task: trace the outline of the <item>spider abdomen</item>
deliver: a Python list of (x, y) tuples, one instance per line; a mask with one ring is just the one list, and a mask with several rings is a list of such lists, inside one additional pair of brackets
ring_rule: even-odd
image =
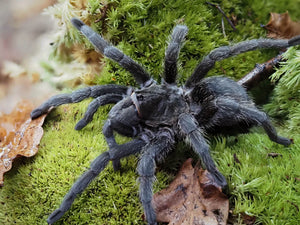
[(203, 102), (210, 101), (215, 98), (220, 97), (224, 97), (229, 96), (239, 101), (249, 101), (250, 99), (245, 89), (240, 85), (236, 83), (236, 82), (229, 78), (221, 76), (214, 76), (212, 77), (206, 78), (200, 81), (194, 88), (191, 94), (192, 98), (194, 101), (202, 103)]
[(230, 78), (219, 76), (213, 76), (202, 80), (196, 85), (191, 94), (192, 99), (201, 106), (201, 111), (195, 116), (200, 125), (204, 128), (207, 133), (216, 134), (234, 135), (235, 134), (248, 132), (251, 127), (258, 124), (256, 120), (247, 119), (247, 121), (243, 115), (243, 108), (247, 106), (249, 108), (255, 107), (254, 103), (248, 95), (245, 89)]

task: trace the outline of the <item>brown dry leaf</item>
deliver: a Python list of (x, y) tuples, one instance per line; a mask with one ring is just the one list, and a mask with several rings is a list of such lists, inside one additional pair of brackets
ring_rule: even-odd
[(36, 154), (38, 150), (38, 146), (43, 135), (42, 125), (46, 116), (46, 114), (34, 120), (30, 120), (30, 113), (33, 109), (33, 105), (29, 101), (20, 102), (10, 114), (0, 114), (0, 186), (3, 186), (3, 174), (11, 169), (12, 165), (12, 161), (19, 156), (23, 156), (30, 157)]
[(193, 159), (188, 159), (184, 164), (176, 177), (169, 187), (155, 194), (153, 198), (153, 204), (157, 214), (157, 222), (168, 222), (173, 225), (195, 225), (199, 224), (210, 225), (225, 225), (227, 221), (229, 210), (229, 202), (227, 196), (221, 192), (221, 188), (214, 183), (210, 174), (207, 170), (204, 170), (196, 165), (194, 169), (191, 163)]
[(282, 39), (289, 39), (295, 36), (300, 35), (300, 22), (294, 22), (290, 17), (288, 12), (281, 14), (280, 14), (272, 12), (270, 14), (270, 19), (267, 25), (263, 26), (268, 32), (267, 36), (271, 38)]

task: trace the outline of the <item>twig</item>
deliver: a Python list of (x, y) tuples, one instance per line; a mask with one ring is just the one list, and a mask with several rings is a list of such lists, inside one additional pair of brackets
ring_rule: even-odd
[(283, 58), (282, 54), (284, 53), (281, 53), (272, 59), (262, 64), (256, 64), (254, 69), (243, 77), (237, 83), (243, 86), (248, 90), (252, 88), (257, 85), (257, 84), (263, 80), (268, 78), (275, 70), (274, 67), (278, 66), (280, 62), (284, 61), (283, 60)]
[(221, 20), (222, 28), (223, 36), (226, 37), (225, 28), (223, 16)]
[(205, 2), (208, 4), (212, 6), (217, 8), (220, 13), (224, 16), (234, 31), (236, 31), (236, 28), (232, 22), (226, 15), (225, 13), (218, 4), (214, 4), (209, 2)]

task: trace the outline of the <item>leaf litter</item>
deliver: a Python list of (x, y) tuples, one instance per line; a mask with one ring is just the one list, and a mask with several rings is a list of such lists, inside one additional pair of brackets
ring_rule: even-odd
[(229, 201), (226, 195), (222, 191), (221, 187), (216, 184), (208, 171), (201, 169), (198, 162), (194, 168), (192, 165), (192, 159), (188, 159), (182, 166), (176, 177), (169, 187), (153, 195), (153, 205), (156, 210), (158, 222), (167, 222), (171, 225), (195, 225), (199, 224), (221, 225), (225, 225), (227, 221), (229, 212)]
[(289, 39), (295, 36), (300, 35), (300, 22), (293, 21), (290, 16), (288, 12), (282, 13), (282, 14), (271, 12), (270, 15), (270, 19), (268, 23), (264, 26), (263, 26), (268, 32), (267, 36), (270, 38), (281, 39)]
[(14, 159), (21, 156), (30, 157), (34, 156), (37, 152), (40, 141), (43, 135), (43, 130), (42, 126), (45, 118), (47, 114), (44, 115), (34, 120), (31, 120), (30, 113), (34, 107), (32, 103), (24, 100), (24, 101), (18, 103), (14, 110), (9, 114), (0, 114), (0, 186), (4, 186), (4, 173), (8, 171), (12, 168), (12, 163)]

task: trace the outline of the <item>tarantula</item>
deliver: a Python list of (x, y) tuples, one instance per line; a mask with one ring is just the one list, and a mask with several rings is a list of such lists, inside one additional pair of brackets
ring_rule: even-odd
[[(204, 78), (208, 71), (214, 66), (215, 62), (241, 53), (261, 48), (284, 48), (300, 44), (300, 36), (287, 40), (281, 40), (261, 39), (245, 41), (232, 46), (219, 47), (208, 54), (199, 64), (183, 86), (179, 87), (176, 84), (178, 55), (182, 44), (188, 31), (187, 27), (183, 25), (178, 25), (173, 29), (168, 46), (165, 53), (164, 68), (164, 76), (160, 85), (156, 83), (141, 65), (110, 44), (80, 20), (73, 18), (71, 22), (94, 46), (96, 50), (113, 60), (132, 74), (136, 81), (141, 86), (138, 90), (130, 87), (112, 84), (87, 87), (68, 94), (62, 94), (54, 96), (32, 111), (31, 115), (32, 119), (36, 118), (45, 113), (52, 107), (56, 107), (63, 104), (79, 102), (90, 97), (95, 98), (89, 105), (83, 118), (75, 126), (76, 131), (84, 128), (92, 119), (98, 108), (106, 104), (115, 103), (109, 113), (108, 118), (103, 128), (103, 133), (107, 142), (109, 149), (97, 157), (91, 164), (90, 169), (83, 174), (74, 184), (63, 200), (59, 208), (50, 215), (47, 221), (51, 224), (60, 219), (70, 207), (76, 196), (82, 192), (88, 185), (107, 165), (111, 159), (115, 171), (120, 167), (120, 159), (136, 153), (141, 154), (137, 169), (139, 176), (140, 189), (139, 194), (148, 224), (156, 224), (156, 213), (151, 203), (152, 197), (152, 187), (155, 175), (156, 163), (163, 160), (178, 140), (184, 140), (188, 142), (199, 156), (203, 165), (212, 175), (216, 183), (223, 187), (227, 185), (226, 179), (218, 170), (209, 152), (209, 145), (204, 137), (206, 133), (214, 134), (219, 133), (227, 134), (243, 132), (247, 132), (250, 127), (261, 125), (271, 140), (285, 146), (291, 145), (291, 140), (277, 135), (276, 131), (265, 113), (257, 109), (253, 102), (247, 94), (244, 88), (231, 79), (220, 76)], [(114, 132), (134, 138), (127, 143), (119, 145), (115, 142)]]

